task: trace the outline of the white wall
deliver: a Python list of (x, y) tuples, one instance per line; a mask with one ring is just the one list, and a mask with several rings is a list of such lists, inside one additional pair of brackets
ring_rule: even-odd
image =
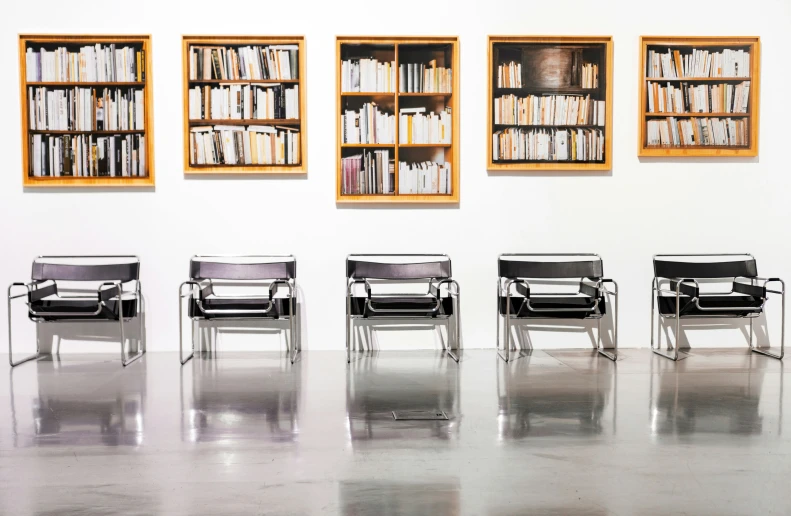
[[(622, 294), (621, 345), (629, 347), (647, 347), (651, 256), (658, 252), (750, 251), (759, 258), (759, 273), (791, 277), (787, 232), (791, 221), (788, 125), (787, 106), (790, 77), (786, 39), (791, 27), (791, 3), (785, 0), (732, 1), (665, 1), (662, 18), (647, 4), (626, 0), (527, 2), (459, 1), (279, 1), (241, 0), (218, 2), (205, 0), (112, 2), (43, 0), (34, 3), (12, 2), (0, 21), (0, 54), (6, 72), (0, 86), (7, 122), (0, 127), (0, 218), (2, 222), (1, 285), (29, 278), (30, 260), (38, 254), (137, 253), (141, 258), (143, 284), (148, 303), (148, 350), (152, 351), (177, 349), (176, 287), (186, 277), (188, 258), (195, 253), (295, 253), (306, 310), (304, 349), (341, 349), (344, 345), (343, 262), (348, 252), (448, 252), (463, 292), (464, 339), (466, 347), (494, 347), (493, 291), (497, 254), (506, 251), (589, 251), (603, 255), (606, 275), (618, 279)], [(459, 34), (461, 59), (461, 130), (461, 204), (456, 208), (336, 206), (335, 201), (335, 35)], [(21, 184), (17, 34), (22, 33), (149, 33), (153, 35), (155, 147), (157, 184), (155, 191), (25, 191)], [(309, 173), (305, 179), (185, 179), (182, 164), (182, 97), (180, 36), (184, 34), (305, 34), (308, 44)], [(535, 174), (491, 175), (486, 172), (486, 34), (602, 34), (615, 36), (613, 170), (606, 174)], [(760, 158), (753, 159), (641, 160), (637, 158), (639, 35), (756, 35), (762, 38)], [(739, 338), (707, 342), (744, 346)], [(105, 17), (115, 3), (122, 9), (120, 16)], [(1, 317), (0, 334), (6, 335), (6, 320)], [(275, 224), (291, 213), (290, 224)], [(545, 345), (564, 345), (555, 337)]]

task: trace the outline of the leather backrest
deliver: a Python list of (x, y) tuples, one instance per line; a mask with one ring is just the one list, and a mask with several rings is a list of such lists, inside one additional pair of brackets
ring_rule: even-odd
[(656, 277), (671, 278), (720, 278), (745, 277), (757, 277), (757, 265), (755, 259), (739, 254), (740, 259), (728, 259), (728, 255), (721, 255), (724, 260), (716, 260), (717, 256), (713, 256), (708, 260), (704, 257), (679, 256), (658, 256), (654, 258), (654, 269)]
[(550, 256), (545, 256), (540, 259), (537, 257), (533, 258), (529, 255), (516, 255), (514, 256), (501, 256), (498, 261), (498, 275), (503, 278), (536, 278), (549, 279), (598, 278), (603, 277), (603, 267), (602, 260), (597, 257), (593, 257), (574, 260), (563, 260), (559, 261), (549, 260)]
[(346, 271), (348, 279), (363, 279), (408, 280), (433, 278), (440, 279), (446, 279), (451, 277), (451, 262), (448, 257), (439, 255), (433, 256), (424, 256), (404, 255), (404, 261), (398, 260), (398, 255), (354, 255), (347, 258)]
[(222, 258), (201, 257), (192, 259), (190, 263), (190, 277), (194, 280), (214, 279), (219, 280), (255, 280), (292, 279), (296, 278), (296, 260), (292, 258), (272, 259), (268, 257), (263, 257), (257, 262), (253, 256), (249, 258), (244, 262), (234, 262), (234, 257)]
[[(139, 279), (140, 263), (134, 258), (123, 257), (124, 262), (112, 263), (65, 263), (63, 258), (53, 262), (41, 257), (33, 262), (31, 278), (35, 280), (86, 281), (118, 281), (127, 282)], [(76, 257), (75, 261), (82, 259), (84, 257)], [(134, 262), (126, 261), (133, 258)]]

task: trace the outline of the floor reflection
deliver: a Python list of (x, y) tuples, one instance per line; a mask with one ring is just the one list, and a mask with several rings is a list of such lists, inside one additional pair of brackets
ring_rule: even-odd
[[(532, 364), (531, 353), (527, 352), (515, 360), (508, 363), (498, 359), (497, 374), (497, 393), (499, 405), (498, 432), (500, 440), (517, 440), (529, 437), (554, 436), (568, 436), (591, 437), (606, 433), (615, 434), (617, 402), (615, 391), (618, 376), (609, 370), (598, 373), (593, 369), (590, 374), (569, 374), (568, 368)], [(595, 368), (602, 360), (593, 352), (591, 366)]]
[(278, 358), (264, 359), (256, 357), (208, 359), (196, 357), (183, 368), (181, 382), (182, 439), (191, 442), (209, 442), (242, 439), (259, 439), (263, 436), (271, 442), (295, 442), (299, 433), (299, 411), (302, 386), (302, 362), (290, 363), (285, 355), (278, 355)]
[[(783, 374), (766, 373), (759, 368), (753, 367), (727, 373), (679, 373), (654, 359), (651, 369), (650, 404), (650, 426), (652, 435), (730, 434), (737, 435), (760, 435), (766, 433), (782, 434), (782, 414)], [(765, 405), (774, 405), (768, 410), (771, 414), (768, 421), (762, 413), (767, 412)], [(772, 428), (764, 428), (767, 422)]]
[[(410, 352), (372, 352), (354, 357), (346, 372), (346, 407), (348, 434), (351, 441), (402, 439), (406, 440), (426, 438), (448, 440), (458, 436), (461, 419), (459, 399), (460, 367), (443, 352), (433, 352), (429, 354)], [(394, 420), (393, 411), (445, 411), (448, 420)]]
[(56, 355), (10, 371), (10, 392), (11, 414), (15, 448), (50, 444), (81, 446), (99, 445), (114, 446), (137, 446), (143, 442), (147, 376), (145, 360), (123, 372), (117, 361), (97, 362), (94, 356), (84, 362), (73, 358), (62, 362)]
[(344, 481), (339, 484), (340, 494), (341, 514), (348, 516), (362, 516), (366, 515), (387, 516), (413, 515), (420, 514), (436, 516), (455, 516), (461, 513), (461, 491), (459, 479), (446, 482), (386, 482), (368, 481), (354, 482)]

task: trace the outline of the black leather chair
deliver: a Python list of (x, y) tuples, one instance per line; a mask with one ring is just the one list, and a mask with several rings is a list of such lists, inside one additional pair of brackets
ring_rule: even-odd
[[(454, 320), (454, 336), (451, 340), (448, 327), (448, 345), (446, 351), (458, 363), (458, 358), (452, 349), (458, 349), (459, 339), (459, 285), (451, 276), (451, 259), (444, 255), (385, 254), (381, 255), (348, 255), (346, 263), (347, 291), (346, 306), (346, 336), (347, 362), (350, 362), (354, 339), (353, 328), (354, 320), (363, 319), (376, 320), (437, 319)], [(427, 288), (426, 293), (394, 293), (383, 291), (374, 293), (374, 287), (379, 285), (412, 283), (424, 282)]]
[[(597, 351), (613, 361), (617, 360), (618, 290), (615, 280), (603, 278), (603, 266), (601, 258), (594, 254), (516, 254), (501, 254), (498, 260), (497, 298), (498, 302), (497, 327), (497, 343), (498, 355), (508, 363), (513, 345), (510, 330), (511, 319), (580, 319), (598, 319)], [(608, 352), (601, 345), (601, 320), (606, 314), (606, 294), (615, 297), (615, 315), (613, 323), (613, 352)], [(529, 280), (537, 280), (535, 284), (551, 282), (578, 282), (578, 291), (544, 292), (532, 287)], [(500, 318), (505, 317), (505, 336), (504, 351), (500, 351)], [(604, 287), (609, 283), (615, 287), (611, 292)]]
[[(294, 362), (299, 351), (295, 328), (298, 324), (296, 277), (296, 259), (292, 256), (281, 256), (255, 255), (251, 256), (194, 256), (190, 262), (190, 279), (179, 286), (179, 315), (180, 361), (183, 366), (195, 353), (194, 324), (192, 330), (192, 353), (184, 359), (182, 346), (183, 336), (183, 300), (187, 300), (188, 316), (192, 321), (209, 320), (238, 320), (287, 319), (289, 323), (289, 335), (288, 344), (290, 361)], [(245, 291), (243, 295), (220, 295), (215, 290), (215, 286), (224, 286)], [(280, 295), (280, 286), (287, 288), (287, 296)]]
[[(654, 353), (675, 360), (679, 360), (680, 323), (682, 319), (699, 318), (750, 318), (750, 328), (749, 345), (752, 351), (782, 360), (784, 352), (785, 285), (781, 278), (758, 278), (756, 260), (750, 254), (683, 254), (679, 255), (655, 255), (653, 261), (655, 275), (652, 284), (651, 331), (651, 346)], [(770, 293), (781, 295), (782, 304), (781, 335), (780, 353), (776, 354), (753, 346), (753, 319), (762, 314)], [(676, 342), (672, 353), (662, 351), (660, 341), (654, 348), (654, 314), (656, 310), (662, 320), (675, 318)], [(718, 292), (706, 292), (701, 290), (701, 283), (730, 284), (730, 291)], [(781, 290), (766, 288), (770, 283), (779, 283)]]
[(39, 348), (35, 354), (15, 362), (13, 358), (11, 319), (12, 300), (26, 297), (29, 319), (37, 323), (68, 322), (118, 322), (120, 327), (122, 365), (126, 366), (141, 357), (145, 351), (143, 345), (134, 356), (128, 360), (125, 343), (124, 324), (136, 316), (140, 321), (140, 340), (144, 337), (141, 285), (139, 278), (140, 262), (136, 256), (42, 256), (35, 259), (32, 266), (31, 282), (27, 283), (12, 283), (8, 291), (9, 362), (12, 367), (41, 357)]

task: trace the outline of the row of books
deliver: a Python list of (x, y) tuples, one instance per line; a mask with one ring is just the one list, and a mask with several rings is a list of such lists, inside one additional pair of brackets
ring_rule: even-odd
[(347, 195), (376, 194), (394, 194), (395, 180), (394, 160), (390, 159), (390, 150), (364, 151), (360, 154), (341, 159), (342, 185), (342, 194)]
[(190, 162), (195, 165), (294, 165), (300, 163), (300, 153), (299, 132), (293, 129), (268, 126), (251, 126), (245, 127), (216, 125), (218, 126), (194, 127), (190, 133)]
[(513, 128), (493, 133), (492, 157), (494, 161), (520, 160), (545, 161), (604, 161), (605, 140), (603, 131), (598, 129), (542, 129), (526, 130)]
[(667, 53), (662, 53), (652, 50), (648, 50), (647, 68), (647, 78), (685, 78), (750, 77), (750, 52), (743, 50), (725, 49), (721, 52), (710, 52), (706, 50), (692, 49), (692, 52), (682, 54), (680, 50), (674, 50), (668, 49)]
[(229, 119), (245, 120), (258, 119), (299, 119), (299, 93), (298, 84), (288, 88), (278, 84), (255, 85), (234, 83), (217, 87), (205, 86), (196, 86), (189, 90), (189, 120), (212, 119), (216, 120)]
[(342, 117), (342, 142), (350, 144), (395, 144), (395, 115), (380, 111), (376, 103), (364, 103), (358, 111), (346, 110)]
[(522, 88), (522, 68), (521, 63), (512, 61), (511, 62), (498, 65), (497, 87), (502, 88)]
[(190, 46), (190, 80), (293, 80), (298, 79), (298, 45), (271, 45), (263, 46), (223, 47), (197, 46)]
[(439, 163), (427, 161), (417, 163), (399, 162), (399, 194), (452, 194), (452, 186), (451, 167), (450, 163)]
[(381, 62), (373, 58), (364, 58), (360, 59), (343, 60), (341, 64), (341, 92), (386, 92), (391, 93), (395, 92), (396, 78), (396, 71), (395, 62)]
[(438, 66), (436, 60), (432, 60), (426, 65), (417, 63), (413, 64), (399, 64), (399, 91), (403, 93), (451, 93), (452, 89), (452, 69)]
[(93, 46), (86, 46), (73, 53), (63, 46), (49, 52), (42, 47), (37, 53), (32, 47), (26, 50), (26, 81), (32, 82), (145, 82), (145, 51), (131, 47), (116, 48), (115, 44), (105, 45), (97, 44)]
[(121, 135), (97, 137), (93, 135), (46, 135), (36, 134), (30, 136), (31, 176), (36, 177), (143, 177), (147, 176), (146, 163), (146, 144), (144, 135)]
[(582, 66), (581, 73), (580, 88), (593, 89), (599, 87), (599, 69), (598, 64), (588, 63), (584, 63)]
[(655, 82), (648, 82), (648, 112), (653, 113), (747, 113), (749, 97), (750, 82), (746, 81), (738, 84), (689, 85), (689, 83), (680, 83), (677, 87), (669, 82), (665, 88)]
[(408, 108), (399, 110), (399, 143), (404, 144), (451, 144), (451, 136), (452, 120), (450, 108), (446, 108), (438, 113), (426, 113), (426, 107)]
[(505, 95), (494, 99), (494, 123), (506, 125), (594, 125), (605, 126), (606, 116), (605, 101), (592, 99), (590, 95), (583, 97), (579, 95), (553, 95), (518, 97), (514, 95)]
[(681, 119), (672, 117), (660, 120), (648, 120), (647, 125), (646, 143), (650, 146), (745, 146), (749, 145), (748, 132), (748, 122), (742, 119), (699, 118)]
[(96, 88), (81, 88), (49, 89), (45, 87), (30, 87), (28, 90), (29, 130), (88, 131), (123, 130), (143, 130), (145, 117), (144, 100), (144, 93), (142, 89), (103, 88), (100, 94)]

